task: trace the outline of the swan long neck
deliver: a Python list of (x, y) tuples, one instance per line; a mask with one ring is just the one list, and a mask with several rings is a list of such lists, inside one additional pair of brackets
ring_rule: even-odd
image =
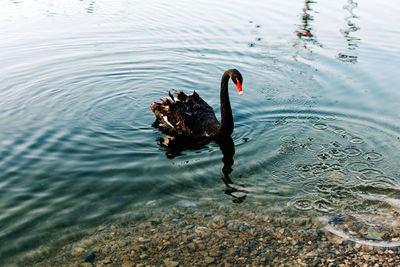
[(221, 135), (231, 135), (233, 131), (234, 125), (231, 107), (229, 97), (228, 88), (228, 84), (230, 77), (230, 72), (228, 69), (223, 75), (221, 79), (220, 99), (221, 119), (221, 124), (220, 131), (219, 131)]

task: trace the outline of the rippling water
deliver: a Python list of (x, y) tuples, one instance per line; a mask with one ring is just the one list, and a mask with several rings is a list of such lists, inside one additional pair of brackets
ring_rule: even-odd
[[(400, 125), (399, 120), (400, 86), (399, 7), (395, 1), (285, 1), (253, 1), (249, 4), (238, 1), (146, 1), (57, 1), (0, 1), (0, 59), (0, 241), (0, 262), (13, 259), (47, 244), (50, 240), (61, 243), (94, 227), (105, 220), (116, 220), (128, 214), (140, 214), (142, 203), (154, 203), (158, 206), (184, 205), (197, 206), (204, 200), (211, 200), (233, 208), (243, 201), (257, 205), (285, 207), (316, 212), (316, 216), (339, 217), (382, 230), (391, 228), (398, 217), (400, 190)], [(166, 148), (163, 134), (151, 127), (154, 117), (148, 106), (172, 88), (191, 92), (194, 88), (219, 113), (219, 84), (223, 70), (236, 67), (244, 76), (244, 95), (240, 97), (232, 90), (231, 99), (235, 122), (233, 143), (179, 144), (172, 142)]]

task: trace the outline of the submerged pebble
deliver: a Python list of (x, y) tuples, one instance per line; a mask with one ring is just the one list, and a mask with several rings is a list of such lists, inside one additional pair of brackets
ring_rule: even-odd
[(95, 258), (95, 253), (91, 251), (91, 252), (86, 253), (84, 256), (84, 261), (87, 262), (93, 262)]
[[(289, 266), (322, 266), (335, 264), (339, 266), (368, 265), (396, 265), (400, 264), (399, 248), (373, 248), (343, 239), (330, 233), (324, 229), (324, 223), (307, 211), (300, 212), (294, 209), (285, 209), (274, 212), (243, 205), (243, 209), (233, 210), (221, 208), (215, 209), (208, 207), (207, 211), (203, 212), (189, 208), (175, 209), (165, 214), (155, 216), (141, 222), (125, 222), (120, 225), (113, 225), (111, 232), (103, 232), (91, 240), (97, 241), (90, 243), (92, 251), (84, 255), (86, 261), (102, 267), (112, 265), (119, 266), (201, 266), (228, 265), (232, 266), (277, 265), (284, 263)], [(30, 265), (34, 259), (35, 264), (52, 266), (71, 265), (78, 265), (82, 258), (75, 254), (68, 257), (58, 256), (68, 254), (72, 249), (67, 245), (59, 250), (57, 254), (24, 259), (23, 265)], [(354, 224), (346, 220), (345, 216), (338, 214), (329, 219), (328, 223), (342, 225), (347, 233), (355, 235), (360, 234), (376, 240), (382, 236), (376, 229)], [(389, 233), (390, 238), (396, 238)], [(88, 244), (83, 241), (78, 244)], [(154, 220), (160, 223), (153, 224)]]

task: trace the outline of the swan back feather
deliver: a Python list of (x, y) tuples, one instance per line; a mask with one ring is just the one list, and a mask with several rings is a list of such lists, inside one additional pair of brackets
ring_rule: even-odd
[(220, 126), (213, 110), (195, 91), (191, 94), (187, 95), (184, 93), (173, 90), (177, 97), (174, 98), (169, 91), (169, 98), (161, 99), (161, 102), (155, 102), (150, 105), (151, 110), (153, 111), (156, 117), (155, 126), (159, 128), (166, 133), (172, 135), (181, 135), (195, 137), (212, 137), (217, 134)]

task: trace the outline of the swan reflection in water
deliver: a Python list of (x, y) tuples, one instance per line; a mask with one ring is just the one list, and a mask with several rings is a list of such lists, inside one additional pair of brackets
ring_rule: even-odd
[(302, 10), (302, 12), (300, 16), (302, 21), (302, 23), (298, 25), (298, 29), (294, 32), (299, 39), (303, 40), (303, 47), (309, 49), (309, 48), (306, 43), (309, 42), (317, 46), (322, 47), (322, 44), (320, 44), (315, 35), (314, 33), (313, 35), (312, 23), (314, 20), (313, 13), (313, 9), (311, 8), (311, 4), (317, 3), (315, 1), (309, 0), (305, 0), (305, 4)]
[(354, 9), (358, 8), (358, 3), (352, 0), (348, 0), (348, 4), (343, 7), (348, 13), (344, 20), (346, 21), (346, 28), (340, 29), (340, 31), (347, 43), (347, 51), (339, 52), (337, 58), (343, 62), (348, 63), (358, 63), (358, 58), (356, 49), (358, 48), (361, 39), (353, 35), (355, 33), (361, 29), (357, 26), (356, 22), (359, 17), (354, 13)]
[[(246, 190), (235, 187), (229, 175), (231, 174), (234, 161), (233, 156), (234, 158), (235, 150), (234, 143), (231, 137), (226, 137), (223, 139), (215, 140), (219, 147), (222, 153), (223, 168), (222, 169), (223, 176), (222, 180), (226, 187), (224, 191), (227, 195), (231, 196), (234, 203), (242, 203), (246, 198), (246, 193), (248, 193)], [(165, 149), (167, 158), (172, 159), (178, 156), (184, 155), (183, 152), (189, 150), (199, 150), (204, 148), (212, 141), (209, 139), (197, 140), (195, 141), (191, 138), (187, 138), (179, 136), (177, 137), (166, 136), (163, 138), (159, 138), (158, 141), (159, 145)], [(241, 196), (235, 196), (236, 192), (242, 194)], [(239, 186), (243, 188), (245, 186), (241, 184)]]

